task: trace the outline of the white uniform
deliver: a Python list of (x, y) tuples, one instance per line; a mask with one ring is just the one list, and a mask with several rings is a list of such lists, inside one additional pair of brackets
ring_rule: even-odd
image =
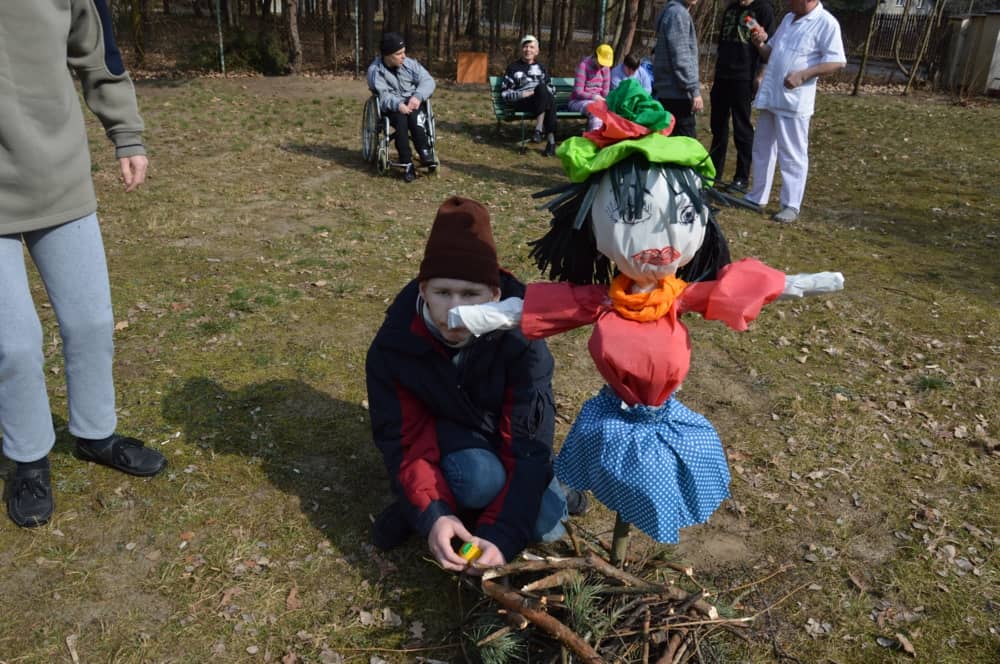
[(839, 23), (819, 2), (812, 11), (798, 18), (792, 13), (787, 13), (775, 33), (768, 41), (771, 51), (763, 79), (754, 102), (754, 107), (760, 110), (753, 145), (752, 170), (752, 187), (746, 198), (762, 206), (768, 202), (776, 164), (781, 170), (783, 184), (780, 196), (781, 206), (800, 210), (808, 171), (808, 137), (810, 118), (814, 110), (817, 76), (794, 89), (785, 88), (784, 79), (791, 72), (830, 62), (847, 63)]

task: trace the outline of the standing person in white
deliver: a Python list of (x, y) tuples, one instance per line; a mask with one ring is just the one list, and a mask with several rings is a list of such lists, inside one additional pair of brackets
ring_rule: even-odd
[(781, 169), (782, 185), (780, 196), (781, 210), (771, 218), (788, 224), (799, 218), (808, 170), (808, 137), (810, 118), (814, 111), (817, 77), (835, 72), (846, 65), (846, 60), (839, 23), (818, 0), (789, 0), (790, 9), (769, 41), (765, 30), (754, 30), (752, 40), (766, 66), (753, 104), (759, 111), (752, 156), (752, 187), (745, 199), (761, 208), (768, 203), (776, 164)]

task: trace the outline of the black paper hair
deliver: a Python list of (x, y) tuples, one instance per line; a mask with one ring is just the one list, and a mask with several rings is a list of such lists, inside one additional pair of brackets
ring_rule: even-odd
[(625, 215), (634, 218), (641, 217), (644, 199), (649, 194), (645, 188), (646, 174), (650, 168), (662, 168), (671, 184), (687, 193), (699, 213), (708, 207), (706, 232), (702, 245), (689, 263), (679, 269), (676, 276), (688, 282), (714, 279), (719, 269), (731, 262), (728, 244), (702, 191), (697, 177), (692, 168), (672, 165), (652, 164), (640, 153), (616, 163), (606, 171), (595, 173), (583, 183), (568, 183), (533, 194), (534, 198), (557, 197), (539, 207), (553, 213), (549, 231), (542, 237), (531, 242), (530, 256), (543, 274), (547, 273), (550, 280), (580, 284), (609, 284), (615, 272), (612, 261), (597, 250), (593, 229), (591, 209), (600, 182), (605, 173), (609, 174), (616, 203)]

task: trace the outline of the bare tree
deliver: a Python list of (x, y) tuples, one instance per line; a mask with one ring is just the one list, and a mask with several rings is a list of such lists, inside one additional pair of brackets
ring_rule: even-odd
[(292, 72), (297, 74), (301, 70), (303, 58), (302, 49), (298, 26), (298, 18), (299, 0), (284, 0), (284, 8), (286, 16), (287, 24), (286, 23), (289, 46), (289, 66)]
[(549, 40), (548, 67), (550, 72), (554, 70), (557, 66), (558, 60), (560, 35), (559, 31), (562, 24), (562, 16), (565, 8), (566, 0), (555, 0), (552, 6), (552, 16)]
[(468, 18), (465, 32), (466, 36), (472, 38), (472, 51), (480, 51), (482, 47), (482, 39), (481, 22), (483, 14), (483, 0), (470, 0)]
[(619, 39), (615, 42), (614, 47), (615, 52), (621, 55), (631, 52), (640, 14), (640, 0), (626, 0), (624, 8), (623, 17), (621, 29), (619, 33)]
[(854, 83), (852, 91), (852, 96), (857, 96), (863, 79), (869, 56), (871, 41), (875, 30), (876, 20), (878, 13), (877, 4), (872, 10), (872, 14), (865, 40), (863, 49), (862, 58)]

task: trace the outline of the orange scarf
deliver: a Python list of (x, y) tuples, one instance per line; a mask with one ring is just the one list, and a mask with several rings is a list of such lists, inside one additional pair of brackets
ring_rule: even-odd
[(666, 315), (676, 299), (686, 287), (687, 283), (673, 275), (668, 276), (661, 280), (656, 288), (648, 292), (630, 293), (629, 289), (635, 282), (624, 274), (620, 274), (613, 279), (608, 292), (614, 308), (623, 318), (640, 322), (646, 322), (656, 320)]

